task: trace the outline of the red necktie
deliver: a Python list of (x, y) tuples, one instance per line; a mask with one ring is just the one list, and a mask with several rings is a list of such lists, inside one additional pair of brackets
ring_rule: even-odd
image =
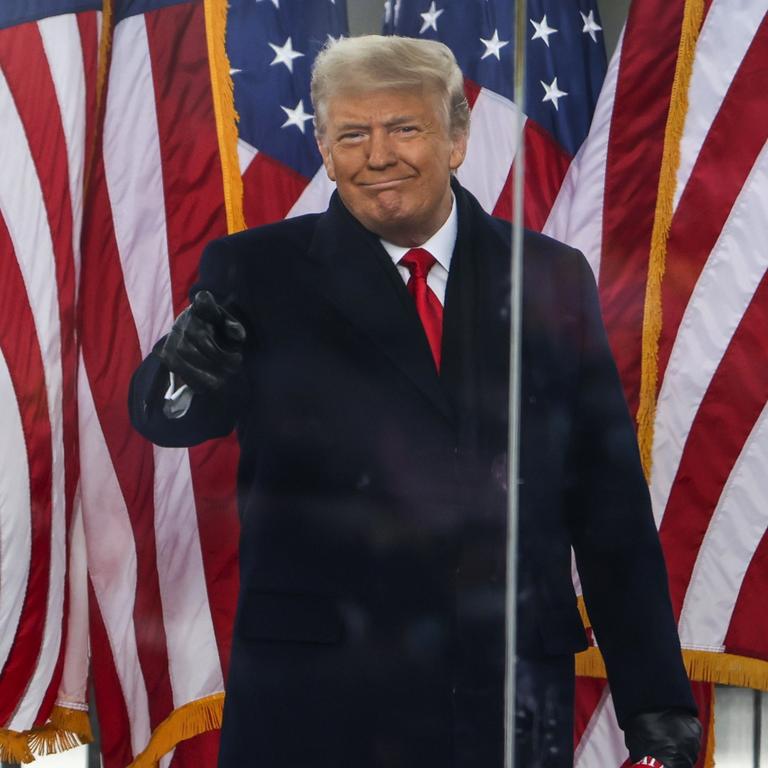
[(437, 260), (425, 249), (416, 248), (410, 250), (401, 258), (399, 263), (406, 267), (411, 274), (406, 287), (413, 298), (430, 346), (437, 369), (440, 368), (443, 307), (435, 294), (427, 284), (427, 275)]

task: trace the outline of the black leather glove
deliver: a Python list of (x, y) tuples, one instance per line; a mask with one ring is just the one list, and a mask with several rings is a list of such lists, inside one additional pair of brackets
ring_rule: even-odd
[(691, 768), (695, 765), (700, 749), (702, 729), (699, 720), (688, 712), (676, 708), (657, 712), (640, 714), (631, 719), (625, 727), (625, 743), (630, 753), (631, 759), (636, 762), (646, 756), (653, 757), (664, 765), (664, 768)]
[(244, 326), (216, 302), (210, 291), (202, 290), (196, 294), (192, 304), (179, 315), (164, 343), (157, 353), (168, 369), (182, 378), (184, 382), (196, 393), (219, 389), (242, 365), (242, 351), (246, 335)]

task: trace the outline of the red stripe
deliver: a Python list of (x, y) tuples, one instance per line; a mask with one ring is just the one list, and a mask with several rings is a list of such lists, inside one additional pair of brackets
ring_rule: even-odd
[(124, 695), (115, 666), (111, 646), (90, 578), (88, 582), (89, 602), (91, 653), (90, 667), (93, 678), (95, 698), (101, 728), (99, 742), (103, 768), (125, 768), (133, 759), (129, 716), (125, 704)]
[(649, 0), (631, 5), (624, 38), (607, 155), (604, 204), (603, 239), (599, 285), (605, 323), (631, 411), (635, 413), (638, 403), (643, 315), (648, 255), (653, 224), (667, 115), (678, 50), (683, 4), (680, 0)]
[(660, 536), (667, 560), (673, 609), (679, 615), (698, 552), (725, 484), (751, 430), (768, 398), (768, 365), (754, 363), (768, 359), (768, 283), (768, 273), (763, 278), (751, 300), (710, 383), (687, 438), (684, 452), (675, 478), (660, 529)]
[(768, 530), (763, 536), (746, 571), (726, 635), (724, 644), (726, 652), (762, 659), (768, 661), (768, 653), (766, 649), (766, 638), (768, 638), (768, 611), (766, 611), (766, 596), (768, 592)]
[[(75, 319), (75, 268), (73, 246), (72, 202), (70, 195), (68, 159), (58, 100), (37, 24), (28, 24), (8, 32), (0, 42), (0, 64), (13, 97), (27, 138), (41, 188), (54, 248), (58, 294), (60, 354), (60, 362), (62, 370), (62, 415), (65, 481), (65, 531), (69, 531), (73, 508), (73, 500), (79, 474), (79, 456), (77, 427)], [(61, 676), (66, 622), (65, 610), (60, 646), (52, 651), (58, 658), (35, 723), (47, 720)], [(65, 549), (65, 575), (68, 569), (69, 538), (65, 535), (64, 541), (57, 543)], [(63, 608), (68, 606), (65, 577), (64, 583)]]
[(662, 289), (663, 331), (659, 347), (659, 381), (663, 377), (680, 323), (697, 280), (731, 212), (733, 206), (768, 136), (764, 93), (768, 93), (768, 17), (765, 17), (737, 72), (721, 107), (710, 129), (675, 213), (668, 243), (666, 272)]
[(464, 90), (470, 110), (473, 109), (482, 88), (476, 83), (468, 78), (464, 78)]
[(99, 152), (93, 173), (91, 198), (85, 207), (81, 299), (81, 346), (87, 374), (99, 420), (128, 512), (136, 545), (137, 563), (136, 601), (133, 610), (138, 655), (148, 694), (151, 726), (156, 727), (173, 709), (166, 640), (156, 563), (157, 559), (154, 529), (154, 462), (152, 446), (131, 428), (126, 407), (130, 377), (142, 359), (131, 309), (124, 286), (105, 183), (103, 161)]
[(577, 676), (575, 684), (574, 731), (574, 749), (579, 745), (592, 718), (597, 707), (607, 693), (607, 680)]
[(23, 125), (40, 182), (54, 248), (58, 297), (61, 347), (63, 428), (66, 479), (65, 492), (67, 525), (71, 518), (73, 499), (78, 476), (77, 416), (75, 382), (77, 360), (75, 342), (75, 275), (73, 243), (72, 203), (70, 195), (68, 160), (59, 104), (37, 24), (29, 24), (5, 31), (0, 37), (0, 63)]
[(287, 215), (309, 182), (305, 177), (277, 160), (263, 153), (258, 153), (251, 162), (243, 175), (244, 195), (244, 214), (249, 227), (254, 227), (281, 220)]
[(176, 747), (170, 768), (201, 768), (201, 766), (216, 766), (220, 740), (220, 730), (206, 732), (191, 739), (179, 743)]
[(77, 15), (77, 19), (80, 35), (85, 81), (85, 122), (85, 168), (86, 174), (90, 167), (95, 146), (95, 134), (97, 119), (96, 109), (97, 93), (98, 51), (99, 47), (98, 36), (98, 13), (94, 12), (84, 12)]
[[(147, 28), (157, 103), (158, 126), (163, 169), (171, 278), (176, 314), (186, 304), (188, 291), (196, 275), (201, 251), (206, 242), (227, 233), (220, 161), (207, 55), (203, 6), (196, 4), (172, 7), (148, 16)], [(239, 452), (236, 440), (213, 441), (189, 451), (203, 561), (208, 590), (200, 599), (209, 599), (222, 666), (227, 667), (238, 585), (237, 548), (239, 525), (236, 507), (236, 474)], [(274, 177), (260, 188), (276, 197)], [(184, 132), (177, 129), (181, 121), (186, 126)], [(291, 206), (298, 194), (289, 194)], [(306, 186), (306, 180), (301, 178), (301, 190)]]
[(165, 199), (165, 207), (174, 309), (177, 314), (187, 303), (187, 293), (196, 275), (201, 252), (207, 241), (227, 234), (222, 176), (207, 54), (204, 12), (202, 1), (173, 6), (145, 15), (154, 84)]
[[(24, 693), (32, 671), (36, 666), (45, 628), (51, 549), (52, 444), (42, 356), (24, 282), (4, 219), (0, 215), (0, 272), (3, 276), (0, 286), (0, 348), (7, 364), (17, 400), (26, 446), (29, 473), (31, 508), (31, 550), (15, 556), (29, 557), (30, 569), (19, 623), (9, 655), (0, 675), (0, 725), (8, 721)], [(5, 38), (0, 34), (0, 45)]]
[[(541, 232), (550, 212), (571, 161), (570, 157), (549, 134), (534, 121), (529, 118), (525, 123), (524, 134), (525, 167), (524, 190), (524, 227)], [(512, 219), (514, 203), (514, 182), (515, 164), (513, 163), (501, 194), (492, 214), (508, 220)]]

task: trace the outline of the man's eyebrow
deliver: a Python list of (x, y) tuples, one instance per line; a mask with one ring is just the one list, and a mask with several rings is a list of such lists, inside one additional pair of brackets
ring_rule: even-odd
[[(336, 132), (341, 132), (351, 130), (369, 129), (372, 125), (368, 122), (360, 122), (351, 121), (347, 122), (339, 122), (336, 127)], [(383, 123), (385, 127), (390, 127), (407, 123), (417, 122), (418, 118), (414, 115), (397, 115), (390, 118)]]

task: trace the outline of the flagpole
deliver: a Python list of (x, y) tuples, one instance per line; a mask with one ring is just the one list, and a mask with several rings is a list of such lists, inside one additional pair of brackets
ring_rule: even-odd
[(522, 289), (523, 269), (523, 233), (524, 145), (523, 137), (525, 98), (526, 0), (515, 0), (514, 82), (514, 99), (516, 106), (515, 132), (517, 143), (513, 184), (513, 221), (511, 258), (509, 380), (508, 409), (508, 469), (506, 583), (505, 730), (505, 768), (515, 768), (516, 631), (517, 627), (517, 556), (518, 551), (520, 424)]

